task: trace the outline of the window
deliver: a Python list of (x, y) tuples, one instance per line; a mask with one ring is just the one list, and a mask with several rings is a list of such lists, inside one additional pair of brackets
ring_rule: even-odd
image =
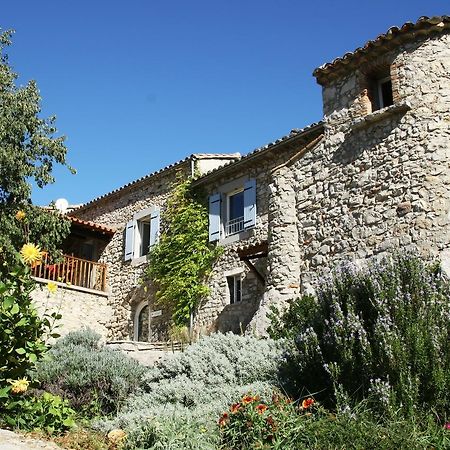
[(365, 75), (365, 80), (362, 85), (367, 87), (372, 109), (374, 111), (381, 109), (394, 104), (392, 81), (390, 71), (390, 65), (381, 64), (369, 70), (371, 71)]
[(392, 83), (390, 77), (386, 77), (377, 81), (377, 100), (379, 105), (379, 109), (392, 105), (393, 105), (393, 100)]
[(151, 247), (157, 243), (159, 238), (159, 232), (160, 212), (159, 208), (153, 207), (139, 212), (134, 215), (132, 220), (127, 223), (125, 231), (125, 245), (124, 260), (126, 261), (142, 257), (148, 254)]
[(225, 228), (225, 234), (226, 236), (234, 234), (239, 232), (244, 229), (244, 190), (242, 189), (237, 192), (231, 193), (227, 195), (227, 210)]
[(229, 294), (230, 304), (233, 304), (241, 302), (242, 298), (242, 281), (241, 274), (237, 274), (239, 275), (228, 276), (227, 279), (228, 288)]
[(209, 238), (210, 242), (216, 241), (256, 226), (256, 179), (250, 179), (241, 183), (233, 182), (222, 188), (218, 193), (214, 194), (209, 197)]
[(148, 254), (150, 245), (150, 215), (137, 221), (136, 236), (136, 244), (135, 253), (136, 257), (144, 256)]

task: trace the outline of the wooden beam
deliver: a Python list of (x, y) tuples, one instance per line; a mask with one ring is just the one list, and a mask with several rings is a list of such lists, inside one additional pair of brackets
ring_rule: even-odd
[(266, 283), (264, 278), (252, 263), (246, 258), (241, 258), (241, 259), (247, 266), (250, 270), (262, 284), (264, 287)]

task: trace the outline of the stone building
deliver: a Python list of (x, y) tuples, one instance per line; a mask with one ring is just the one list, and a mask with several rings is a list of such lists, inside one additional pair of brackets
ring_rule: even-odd
[[(157, 238), (152, 232), (177, 171), (189, 176), (194, 165), (203, 166), (202, 175), (193, 183), (208, 192), (210, 208), (210, 240), (225, 248), (209, 279), (210, 293), (194, 316), (194, 332), (199, 333), (214, 331), (264, 331), (269, 305), (286, 303), (303, 291), (314, 288), (318, 276), (343, 260), (363, 261), (398, 248), (415, 250), (427, 257), (440, 257), (445, 268), (449, 265), (450, 247), (450, 17), (425, 18), (389, 30), (364, 46), (316, 69), (314, 75), (323, 90), (323, 119), (246, 155), (196, 155), (90, 202), (72, 213), (78, 219), (117, 229), (100, 258), (108, 266), (109, 294), (107, 305), (112, 311), (106, 326), (111, 338), (161, 339), (166, 318), (163, 312), (152, 310), (152, 292), (137, 284), (145, 257), (142, 248), (150, 246)], [(135, 241), (130, 241), (131, 229), (135, 230)], [(144, 230), (148, 237), (142, 242)]]

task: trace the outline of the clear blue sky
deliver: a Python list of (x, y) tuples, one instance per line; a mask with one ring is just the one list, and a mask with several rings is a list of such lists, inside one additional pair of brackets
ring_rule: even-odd
[(33, 193), (35, 204), (45, 204), (62, 196), (72, 203), (84, 202), (193, 153), (204, 152), (247, 152), (322, 117), (321, 90), (311, 75), (314, 68), (360, 46), (392, 26), (415, 20), (422, 15), (450, 14), (448, 0), (309, 1), (291, 0), (198, 0), (154, 1), (150, 0), (108, 1), (15, 0), (2, 4), (0, 28), (15, 28), (14, 42), (9, 52), (11, 63), (20, 76), (19, 84), (36, 79), (43, 98), (43, 115), (56, 114), (58, 131), (67, 136), (69, 163), (79, 171), (74, 177), (64, 168), (55, 169), (56, 183)]

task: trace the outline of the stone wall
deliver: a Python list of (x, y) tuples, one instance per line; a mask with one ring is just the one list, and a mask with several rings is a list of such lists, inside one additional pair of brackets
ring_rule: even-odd
[[(223, 253), (214, 266), (208, 281), (210, 293), (200, 306), (194, 319), (194, 333), (198, 335), (218, 331), (222, 332), (231, 331), (239, 333), (252, 330), (251, 322), (259, 309), (266, 288), (255, 275), (238, 256), (237, 250), (244, 247), (250, 247), (268, 240), (268, 227), (269, 221), (280, 221), (279, 216), (270, 213), (269, 205), (273, 198), (278, 198), (278, 193), (273, 193), (273, 181), (272, 170), (283, 164), (305, 146), (305, 141), (299, 138), (298, 142), (286, 146), (280, 145), (275, 152), (260, 156), (256, 160), (230, 166), (220, 174), (211, 179), (200, 180), (201, 185), (209, 195), (219, 192), (226, 193), (229, 187), (239, 184), (243, 185), (247, 179), (256, 179), (256, 196), (257, 218), (255, 227), (237, 234), (219, 240), (217, 245), (223, 246)], [(242, 272), (242, 299), (240, 303), (231, 304), (227, 282), (227, 276), (233, 275)], [(264, 278), (277, 278), (277, 270), (291, 271), (289, 267), (280, 268), (277, 262), (273, 261), (268, 271), (268, 262), (267, 257), (251, 261)], [(291, 190), (285, 193), (284, 201), (289, 203), (295, 195)]]
[[(402, 48), (384, 56), (386, 61), (391, 61), (395, 68), (396, 99), (394, 105), (366, 115), (360, 103), (361, 74), (352, 73), (324, 87), (325, 137), (321, 144), (291, 164), (290, 170), (281, 170), (274, 174), (274, 187), (271, 208), (273, 219), (269, 221), (269, 257), (271, 262), (269, 282), (256, 326), (261, 332), (264, 328), (264, 317), (271, 301), (277, 302), (283, 289), (297, 282), (303, 290), (313, 289), (319, 276), (344, 260), (363, 260), (384, 255), (389, 251), (400, 248), (416, 251), (426, 257), (440, 257), (447, 261), (450, 250), (450, 35), (440, 35)], [(283, 215), (287, 215), (281, 234), (278, 228)], [(296, 218), (289, 201), (295, 206)]]
[[(190, 176), (194, 170), (210, 170), (229, 162), (230, 158), (238, 156), (234, 154), (229, 156), (207, 155), (200, 156), (197, 162), (203, 165), (194, 168), (194, 158), (188, 158), (184, 161), (169, 167), (102, 198), (93, 202), (74, 212), (76, 217), (112, 227), (118, 230), (104, 250), (99, 261), (107, 264), (108, 270), (109, 303), (113, 312), (108, 321), (109, 339), (134, 339), (135, 311), (144, 302), (148, 302), (150, 312), (161, 309), (155, 302), (155, 288), (148, 283), (143, 285), (141, 280), (148, 261), (145, 256), (128, 261), (124, 261), (125, 236), (124, 230), (127, 222), (131, 220), (134, 214), (151, 207), (164, 207), (173, 185), (179, 178), (184, 179)], [(158, 326), (158, 336), (152, 335), (154, 339), (163, 340), (167, 338), (167, 326), (164, 331)], [(156, 321), (162, 321), (159, 316)]]
[(63, 336), (69, 332), (79, 330), (82, 328), (89, 328), (95, 331), (101, 335), (103, 340), (107, 339), (109, 322), (113, 314), (113, 311), (109, 304), (108, 297), (103, 293), (87, 290), (83, 290), (74, 286), (68, 287), (62, 283), (56, 283), (59, 285), (56, 293), (50, 294), (46, 287), (47, 281), (43, 282), (38, 282), (38, 286), (31, 294), (34, 303), (37, 309), (40, 314), (58, 312), (62, 315), (62, 319), (57, 322), (58, 327), (54, 331)]

